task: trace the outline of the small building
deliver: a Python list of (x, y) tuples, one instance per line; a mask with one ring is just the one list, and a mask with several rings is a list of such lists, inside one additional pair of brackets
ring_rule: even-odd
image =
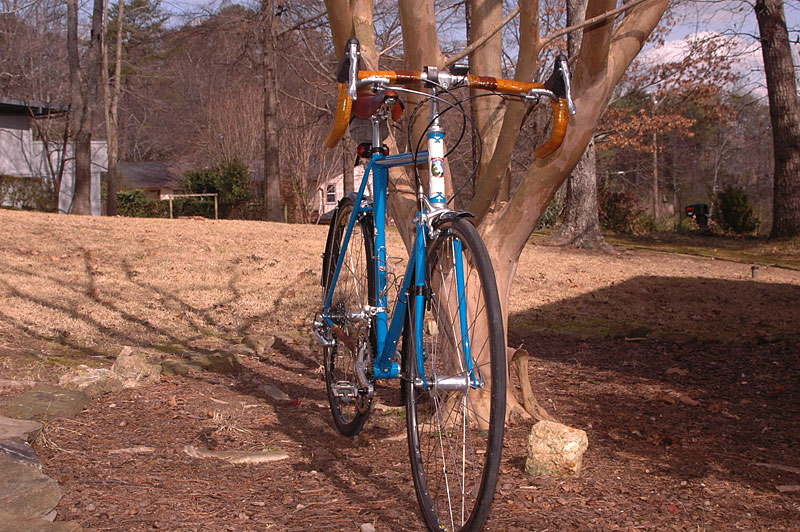
[[(67, 143), (63, 172), (61, 168), (62, 153), (65, 149), (64, 142), (47, 142), (34, 140), (32, 123), (35, 120), (67, 112), (66, 106), (8, 97), (0, 97), (0, 175), (10, 183), (0, 198), (0, 205), (14, 207), (26, 207), (24, 196), (18, 193), (21, 188), (32, 188), (28, 185), (43, 185), (55, 183), (57, 176), (61, 174), (61, 183), (58, 195), (58, 212), (67, 213), (72, 211), (75, 175), (74, 164), (75, 143)], [(107, 159), (107, 143), (103, 141), (93, 141), (91, 145), (91, 215), (102, 215), (101, 194), (101, 174), (106, 171)]]
[[(318, 212), (323, 219), (325, 219), (325, 214), (335, 209), (338, 203), (344, 196), (344, 179), (343, 174), (339, 174), (321, 183), (317, 189), (314, 198), (314, 202), (311, 210)], [(361, 185), (363, 178), (365, 169), (363, 165), (359, 165), (354, 168), (354, 191), (358, 191)], [(372, 182), (370, 181), (367, 185), (366, 195), (372, 196)]]
[(167, 162), (120, 162), (117, 166), (120, 177), (119, 190), (140, 189), (144, 191), (146, 198), (154, 200), (167, 199), (180, 191), (183, 174), (193, 168), (189, 163)]

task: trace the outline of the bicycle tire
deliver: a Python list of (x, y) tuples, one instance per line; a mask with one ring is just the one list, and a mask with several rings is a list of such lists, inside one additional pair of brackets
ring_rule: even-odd
[[(428, 244), (426, 251), (429, 299), (423, 318), (418, 321), (413, 303), (409, 304), (409, 316), (403, 344), (404, 363), (407, 373), (404, 381), (409, 452), (417, 499), (427, 528), (432, 532), (451, 531), (472, 532), (481, 530), (487, 519), (497, 483), (503, 441), (506, 389), (505, 346), (502, 316), (494, 272), (486, 248), (474, 227), (463, 218), (442, 223), (437, 236)], [(470, 302), (466, 327), (472, 346), (475, 379), (485, 382), (484, 388), (477, 387), (463, 361), (457, 356), (463, 335), (459, 317), (461, 299), (454, 273), (456, 241), (460, 242), (465, 280), (463, 300)], [(427, 388), (415, 383), (418, 379), (415, 333), (422, 323), (423, 361)], [(445, 380), (436, 380), (441, 376), (461, 378), (461, 390), (444, 390)], [(480, 327), (485, 331), (483, 339), (478, 333)]]
[[(374, 307), (376, 301), (374, 251), (374, 225), (372, 213), (367, 211), (359, 215), (348, 244), (344, 261), (335, 286), (329, 313), (331, 319), (350, 342), (356, 344), (356, 351), (365, 347), (371, 356), (376, 350), (376, 335), (374, 327), (374, 318), (362, 315), (359, 319), (353, 316), (364, 311), (367, 305)], [(334, 423), (338, 431), (345, 436), (354, 436), (360, 431), (369, 415), (371, 403), (368, 390), (359, 384), (354, 368), (354, 363), (358, 353), (353, 351), (332, 326), (330, 334), (334, 341), (332, 346), (323, 348), (323, 359), (327, 395)], [(323, 255), (322, 300), (324, 305), (333, 280), (343, 241), (354, 206), (353, 198), (345, 197), (340, 201), (330, 225), (325, 254)], [(367, 366), (366, 375), (371, 380), (372, 368)]]

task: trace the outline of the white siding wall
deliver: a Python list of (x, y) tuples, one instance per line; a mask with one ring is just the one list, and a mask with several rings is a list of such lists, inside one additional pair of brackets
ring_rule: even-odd
[[(314, 208), (318, 211), (320, 215), (325, 213), (335, 208), (338, 203), (344, 196), (344, 189), (343, 174), (340, 174), (321, 185), (317, 192), (316, 202)], [(364, 172), (364, 166), (358, 166), (354, 168), (354, 189), (357, 192), (361, 185)], [(335, 187), (335, 202), (331, 203), (327, 203), (327, 188), (332, 185)], [(372, 196), (372, 182), (370, 181), (367, 185), (366, 195)]]
[[(57, 173), (60, 163), (63, 143), (49, 143), (49, 152), (51, 164), (47, 165), (47, 152), (43, 141), (34, 141), (30, 125), (30, 119), (23, 115), (0, 115), (0, 174), (11, 176), (52, 179), (51, 166)], [(102, 214), (101, 195), (101, 173), (107, 169), (107, 145), (105, 141), (93, 141), (91, 148), (92, 159), (91, 198), (91, 211), (94, 216)], [(59, 199), (59, 212), (69, 212), (74, 192), (74, 143), (68, 143), (67, 154)]]

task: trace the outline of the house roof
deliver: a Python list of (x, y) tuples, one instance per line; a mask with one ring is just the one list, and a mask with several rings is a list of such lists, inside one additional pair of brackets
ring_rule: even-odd
[(9, 97), (0, 96), (0, 114), (6, 114), (32, 116), (36, 117), (67, 112), (68, 106), (38, 101)]
[(177, 188), (180, 184), (184, 173), (193, 167), (189, 164), (185, 163), (167, 162), (120, 162), (117, 166), (120, 175), (125, 182), (132, 187), (145, 189), (150, 188)]

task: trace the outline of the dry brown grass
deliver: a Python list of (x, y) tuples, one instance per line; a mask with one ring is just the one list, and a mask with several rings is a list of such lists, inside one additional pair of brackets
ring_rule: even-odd
[(244, 334), (294, 329), (310, 314), (317, 299), (320, 244), (324, 240), (327, 228), (316, 226), (295, 226), (258, 222), (101, 218), (0, 211), (0, 354), (31, 353), (63, 358), (57, 361), (68, 364), (70, 358), (115, 356), (123, 345), (133, 345), (169, 352), (201, 347), (210, 348), (237, 342)]
[[(67, 366), (115, 356), (125, 344), (165, 352), (202, 348), (211, 349), (235, 343), (248, 333), (279, 332), (305, 338), (319, 297), (320, 255), (324, 246), (326, 227), (239, 221), (181, 220), (82, 217), (0, 210), (0, 351), (3, 367), (42, 380), (42, 368)], [(520, 336), (533, 329), (605, 335), (644, 325), (663, 337), (686, 336), (723, 341), (798, 335), (797, 301), (800, 296), (800, 272), (762, 267), (758, 282), (751, 281), (749, 265), (703, 258), (634, 251), (611, 255), (565, 250), (531, 245), (523, 252), (511, 298), (512, 333)], [(390, 255), (399, 255), (397, 235), (390, 235)]]

